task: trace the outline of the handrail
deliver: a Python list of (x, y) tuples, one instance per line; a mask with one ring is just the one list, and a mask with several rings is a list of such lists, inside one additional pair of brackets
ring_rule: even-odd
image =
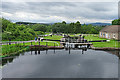
[[(13, 44), (14, 43), (15, 45), (16, 42), (19, 43), (24, 43), (22, 42), (26, 43), (31, 42), (35, 42), (35, 40), (31, 40), (31, 41), (4, 41), (0, 42), (0, 45), (5, 45), (9, 43)], [(56, 42), (50, 41), (41, 41), (44, 42), (50, 42), (55, 43), (59, 46), (60, 45)], [(38, 40), (37, 42), (39, 42)]]

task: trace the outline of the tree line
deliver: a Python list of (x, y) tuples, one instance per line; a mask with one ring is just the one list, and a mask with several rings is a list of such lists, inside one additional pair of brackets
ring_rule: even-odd
[(98, 26), (94, 26), (90, 24), (89, 25), (83, 24), (83, 25), (78, 21), (75, 23), (71, 22), (73, 23), (69, 23), (69, 24), (64, 21), (60, 23), (59, 21), (59, 23), (55, 23), (51, 25), (50, 23), (50, 25), (46, 24), (26, 24), (28, 25), (24, 24), (20, 23), (21, 24), (11, 22), (11, 21), (4, 18), (0, 19), (2, 20), (2, 40), (10, 40), (8, 39), (15, 40), (31, 40), (38, 36), (39, 35), (45, 34), (45, 32), (57, 33), (61, 33), (70, 34), (68, 33), (75, 34), (79, 33), (86, 34), (98, 34), (99, 32), (103, 27)]
[(14, 40), (29, 40), (34, 39), (32, 38), (36, 36), (36, 35), (35, 31), (27, 26), (23, 25), (19, 25), (15, 23), (13, 23), (10, 21), (6, 19), (2, 18), (1, 21), (2, 19), (2, 40), (11, 40), (9, 39)]
[(59, 32), (62, 33), (70, 33), (75, 34), (79, 33), (86, 34), (98, 34), (99, 32), (104, 26), (94, 26), (90, 24), (89, 25), (83, 24), (83, 25), (79, 23), (81, 22), (77, 21), (76, 23), (72, 23), (66, 24), (66, 22), (64, 21), (61, 23), (57, 23), (53, 24), (51, 28), (52, 28), (52, 32), (55, 33)]
[(120, 25), (120, 19), (116, 19), (112, 21), (112, 25)]

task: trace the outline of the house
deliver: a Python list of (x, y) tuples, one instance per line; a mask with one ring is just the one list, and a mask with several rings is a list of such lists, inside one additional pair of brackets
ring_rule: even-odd
[(104, 38), (111, 39), (120, 40), (120, 25), (110, 25), (112, 26), (108, 26), (104, 27), (101, 31), (100, 29), (99, 36), (99, 37)]

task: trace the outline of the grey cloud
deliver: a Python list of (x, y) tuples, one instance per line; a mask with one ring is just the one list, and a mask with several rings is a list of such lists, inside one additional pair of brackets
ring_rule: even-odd
[[(79, 3), (73, 2), (23, 2), (25, 3), (21, 2), (20, 3), (8, 2), (3, 2), (2, 8), (4, 13), (5, 12), (13, 14), (16, 12), (21, 12), (32, 13), (40, 15), (43, 17), (54, 16), (60, 16), (70, 18), (74, 18), (81, 17), (89, 19), (106, 19), (110, 20), (114, 19), (118, 17), (117, 13), (118, 13), (117, 7), (117, 3), (110, 2), (110, 3), (105, 2), (100, 3), (96, 2), (89, 3), (85, 2), (86, 3), (82, 2), (77, 2)], [(47, 23), (47, 20), (46, 21)]]
[[(103, 11), (103, 12), (112, 10), (113, 8), (114, 6), (115, 8), (116, 3), (106, 2), (101, 2), (97, 3), (93, 4), (95, 5), (92, 4), (88, 4), (87, 7), (93, 9), (95, 11)], [(117, 9), (117, 6), (116, 7)]]

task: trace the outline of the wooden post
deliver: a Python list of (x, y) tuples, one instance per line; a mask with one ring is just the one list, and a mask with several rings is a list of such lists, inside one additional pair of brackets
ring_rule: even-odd
[(40, 50), (38, 50), (38, 54), (40, 54)]
[(32, 46), (32, 41), (31, 44)]
[(70, 53), (70, 43), (69, 45), (69, 55)]

